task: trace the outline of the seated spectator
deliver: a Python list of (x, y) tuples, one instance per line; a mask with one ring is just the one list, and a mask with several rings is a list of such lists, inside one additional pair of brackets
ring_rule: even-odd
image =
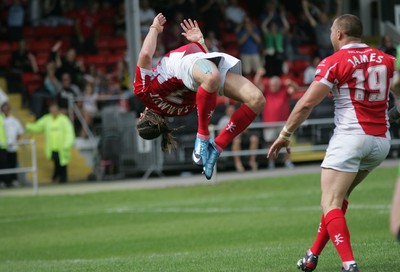
[(242, 23), (237, 30), (238, 41), (240, 54), (240, 58), (242, 62), (242, 70), (244, 76), (248, 76), (255, 72), (261, 68), (261, 64), (259, 50), (262, 43), (260, 32), (258, 29), (249, 17), (245, 17)]
[(222, 49), (220, 41), (216, 38), (215, 33), (216, 32), (211, 31), (207, 33), (205, 39), (205, 43), (210, 53), (211, 52), (222, 52)]
[(392, 39), (389, 35), (384, 35), (382, 38), (381, 45), (380, 43), (379, 49), (387, 54), (394, 56), (396, 56), (396, 47), (394, 47)]
[(246, 11), (241, 7), (239, 5), (237, 0), (228, 0), (228, 3), (224, 9), (224, 13), (226, 22), (226, 26), (228, 30), (229, 31), (234, 32), (237, 28), (243, 21), (246, 16)]
[(114, 78), (112, 74), (107, 74), (102, 78), (102, 82), (99, 86), (98, 99), (98, 105), (101, 110), (110, 110), (114, 109), (121, 110), (119, 106), (120, 95), (123, 94), (123, 90), (121, 88), (120, 82)]
[(57, 46), (54, 47), (56, 51), (52, 51), (52, 58), (56, 62), (57, 68), (56, 74), (59, 79), (61, 79), (61, 77), (64, 73), (68, 73), (71, 77), (72, 83), (78, 86), (83, 86), (83, 76), (85, 68), (83, 63), (77, 59), (77, 54), (75, 48), (69, 48), (63, 58), (58, 51)]
[(309, 66), (305, 69), (304, 74), (303, 84), (307, 86), (311, 84), (314, 80), (316, 72), (316, 68), (320, 62), (321, 60), (321, 58), (317, 55), (313, 57), (311, 62)]
[[(82, 114), (85, 121), (89, 128), (89, 129), (92, 127), (94, 118), (99, 114), (98, 106), (97, 105), (98, 95), (94, 90), (93, 82), (89, 81), (87, 81), (85, 85), (85, 87), (82, 100)], [(80, 134), (81, 137), (87, 137), (87, 133), (82, 127)]]
[[(233, 139), (231, 145), (231, 150), (237, 152), (241, 151), (243, 146), (248, 146), (250, 150), (254, 151), (258, 149), (259, 145), (259, 134), (254, 130), (247, 129)], [(234, 105), (231, 104), (226, 106), (225, 115), (218, 121), (217, 128), (219, 129), (219, 133), (224, 130), (232, 115), (236, 110)], [(244, 172), (245, 169), (242, 163), (241, 156), (234, 156), (234, 164), (237, 172)], [(253, 172), (258, 169), (258, 165), (256, 161), (256, 154), (249, 156), (248, 164)]]
[(283, 27), (279, 27), (278, 23), (274, 19), (274, 14), (272, 11), (264, 20), (261, 24), (261, 28), (263, 33), (264, 49), (265, 61), (265, 68), (267, 72), (267, 77), (274, 76), (281, 76), (283, 73), (283, 64), (286, 59), (285, 50), (286, 47), (285, 42), (285, 36), (289, 29), (289, 24), (286, 18), (285, 10), (282, 6), (280, 14), (280, 19), (282, 23)]
[(155, 10), (151, 7), (150, 2), (149, 0), (141, 0), (140, 3), (140, 10), (139, 15), (141, 33), (143, 37), (146, 35), (149, 29), (149, 28), (153, 22), (153, 20), (156, 15), (156, 14)]
[[(282, 82), (280, 78), (276, 76), (269, 78), (268, 83), (266, 83), (261, 78), (267, 73), (262, 67), (256, 74), (254, 78), (254, 84), (262, 90), (266, 99), (266, 104), (262, 113), (262, 122), (267, 123), (282, 122), (286, 121), (290, 113), (290, 99), (292, 94), (298, 90), (298, 85), (289, 79), (284, 82)], [(269, 127), (264, 129), (264, 140), (270, 145), (278, 136), (282, 128), (283, 127)], [(285, 168), (293, 168), (294, 166), (290, 158), (290, 154), (285, 153)], [(271, 157), (268, 161), (268, 169), (275, 169), (275, 161)]]
[(33, 94), (31, 98), (31, 110), (38, 119), (44, 114), (48, 104), (52, 102), (56, 101), (57, 98), (62, 88), (61, 82), (57, 79), (56, 74), (56, 66), (54, 62), (49, 62), (46, 66), (46, 72), (43, 85), (36, 91)]
[(57, 96), (57, 103), (59, 107), (60, 112), (64, 114), (68, 114), (70, 105), (71, 102), (75, 101), (75, 99), (81, 97), (82, 95), (80, 90), (78, 86), (72, 83), (71, 77), (69, 73), (65, 73), (62, 75), (61, 86), (62, 86), (60, 91)]

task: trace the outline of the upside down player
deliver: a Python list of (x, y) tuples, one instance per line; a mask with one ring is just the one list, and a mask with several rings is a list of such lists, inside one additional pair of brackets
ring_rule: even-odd
[(362, 26), (360, 19), (353, 15), (347, 14), (339, 17), (334, 21), (331, 30), (331, 41), (336, 53), (324, 59), (318, 66), (314, 80), (303, 97), (298, 101), (279, 136), (269, 150), (268, 157), (276, 157), (283, 146), (290, 152), (290, 136), (307, 118), (314, 107), (321, 102), (323, 98), (331, 92), (334, 98), (335, 106), (335, 127), (334, 134), (331, 139), (324, 159), (321, 165), (321, 188), (322, 192), (321, 205), (323, 213), (315, 242), (297, 264), (302, 271), (313, 271), (316, 267), (320, 255), (327, 242), (331, 239), (342, 260), (342, 271), (356, 272), (360, 271), (353, 255), (348, 227), (345, 218), (350, 192), (376, 167), (386, 158), (390, 148), (390, 135), (388, 129), (389, 125), (387, 112), (389, 88), (395, 71), (394, 58), (361, 42)]
[[(198, 129), (192, 158), (196, 164), (203, 167), (203, 171), (207, 179), (211, 179), (213, 172), (214, 166), (221, 152), (229, 143), (234, 138), (250, 125), (255, 118), (261, 111), (266, 102), (260, 90), (247, 79), (241, 75), (240, 61), (232, 56), (222, 53), (208, 53), (202, 33), (198, 26), (197, 22), (189, 19), (180, 24), (184, 31), (183, 34), (190, 43), (167, 53), (159, 62), (156, 68), (152, 69), (151, 64), (152, 58), (156, 49), (158, 35), (163, 31), (166, 18), (160, 13), (155, 17), (147, 35), (144, 40), (138, 59), (134, 89), (135, 95), (145, 104), (146, 108), (140, 117), (137, 127), (140, 136), (145, 139), (153, 139), (162, 135), (162, 151), (170, 150), (175, 143), (171, 134), (173, 130), (168, 127), (164, 119), (167, 116), (182, 116), (188, 114), (197, 108), (198, 114)], [(232, 116), (225, 130), (213, 140), (210, 136), (208, 125), (216, 105), (217, 93), (243, 103)]]

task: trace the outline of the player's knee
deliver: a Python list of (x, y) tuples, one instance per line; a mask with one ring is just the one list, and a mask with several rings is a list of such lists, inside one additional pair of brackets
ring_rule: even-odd
[(264, 96), (261, 91), (260, 92), (257, 88), (256, 90), (251, 92), (249, 96), (250, 100), (249, 100), (248, 104), (254, 111), (258, 113), (264, 108), (266, 101)]
[(217, 71), (213, 71), (213, 73), (206, 74), (203, 79), (202, 85), (207, 86), (209, 91), (214, 91), (218, 89), (219, 87), (220, 80), (220, 76), (219, 71), (215, 70)]

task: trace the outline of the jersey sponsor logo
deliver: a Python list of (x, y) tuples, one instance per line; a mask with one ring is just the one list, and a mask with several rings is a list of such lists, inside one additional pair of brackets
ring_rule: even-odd
[(180, 115), (188, 113), (192, 107), (191, 105), (179, 106), (175, 106), (161, 98), (159, 94), (150, 94), (150, 97), (152, 101), (156, 104), (159, 109), (166, 113), (170, 115)]

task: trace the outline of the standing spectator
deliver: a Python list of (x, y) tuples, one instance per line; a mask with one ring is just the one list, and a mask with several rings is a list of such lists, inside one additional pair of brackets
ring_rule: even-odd
[(240, 58), (242, 62), (242, 68), (244, 76), (248, 76), (252, 73), (256, 73), (261, 67), (260, 54), (260, 46), (262, 42), (260, 32), (249, 17), (245, 17), (237, 32), (238, 39), (238, 43), (240, 47)]
[(140, 3), (140, 25), (141, 33), (143, 37), (147, 34), (148, 29), (151, 25), (156, 14), (155, 10), (150, 6), (150, 1), (148, 0), (141, 0)]
[(204, 33), (207, 33), (211, 31), (214, 31), (217, 39), (222, 39), (220, 23), (221, 24), (224, 12), (223, 11), (223, 5), (221, 0), (196, 0), (198, 10), (200, 19), (204, 22)]
[(21, 2), (21, 0), (13, 0), (13, 4), (10, 7), (8, 11), (8, 17), (7, 21), (8, 31), (8, 37), (10, 41), (15, 41), (20, 40), (23, 38), (23, 34), (22, 29), (23, 31), (25, 13), (25, 9)]
[[(242, 146), (249, 146), (249, 150), (254, 151), (258, 149), (259, 145), (259, 136), (254, 130), (250, 131), (246, 129), (232, 140), (231, 149), (234, 152), (238, 152), (242, 150)], [(230, 104), (226, 106), (225, 113), (218, 122), (217, 127), (219, 130), (218, 134), (220, 134), (223, 130), (228, 129), (226, 126), (231, 118), (236, 109), (234, 105)], [(245, 169), (242, 163), (241, 156), (237, 155), (234, 158), (234, 164), (237, 172), (244, 172)], [(253, 172), (258, 169), (258, 165), (256, 161), (256, 155), (254, 154), (249, 156), (248, 164)]]
[(361, 21), (357, 16), (346, 14), (336, 18), (331, 28), (331, 40), (335, 53), (323, 60), (317, 68), (319, 72), (305, 94), (296, 104), (279, 136), (269, 150), (268, 157), (276, 157), (283, 146), (290, 152), (289, 144), (291, 135), (308, 117), (313, 109), (317, 105), (328, 95), (332, 93), (334, 97), (335, 107), (335, 127), (334, 134), (330, 140), (325, 157), (321, 165), (321, 205), (323, 213), (320, 222), (316, 239), (312, 246), (307, 250), (305, 255), (297, 262), (298, 268), (304, 271), (312, 271), (316, 268), (319, 256), (327, 243), (331, 239), (341, 259), (342, 272), (360, 272), (354, 257), (350, 239), (350, 234), (345, 216), (348, 205), (348, 200), (351, 193), (367, 176), (375, 168), (387, 157), (391, 144), (390, 134), (388, 128), (388, 95), (391, 82), (395, 73), (395, 58), (361, 42), (362, 31), (363, 27)]
[[(281, 122), (286, 121), (290, 113), (290, 99), (292, 94), (297, 91), (298, 87), (294, 82), (288, 79), (283, 85), (280, 78), (276, 76), (269, 78), (267, 86), (261, 79), (265, 75), (265, 71), (262, 67), (256, 74), (254, 78), (254, 82), (263, 92), (266, 99), (266, 104), (262, 113), (262, 121), (265, 123)], [(280, 132), (281, 127), (270, 127), (264, 129), (264, 140), (270, 145)], [(293, 168), (294, 166), (290, 158), (290, 154), (285, 154), (284, 164), (286, 168)], [(268, 169), (275, 169), (275, 158), (268, 158)]]
[(54, 26), (63, 25), (73, 25), (74, 21), (71, 19), (64, 16), (64, 13), (67, 7), (67, 5), (66, 1), (58, 0), (46, 0), (48, 1), (43, 1), (43, 19), (41, 20), (41, 24), (56, 27)]
[[(82, 99), (83, 99), (82, 106), (82, 114), (85, 121), (89, 128), (92, 126), (94, 117), (99, 114), (98, 105), (97, 107), (98, 94), (94, 92), (94, 87), (92, 82), (88, 81), (85, 86), (85, 87)], [(86, 131), (82, 128), (80, 133), (80, 137), (87, 137), (87, 135)]]
[[(126, 21), (125, 8), (125, 4), (124, 2), (120, 2), (118, 5), (116, 13), (114, 17), (114, 31), (116, 36), (126, 37)], [(139, 15), (142, 17), (142, 14)]]
[[(3, 169), (7, 169), (9, 164), (8, 160), (7, 143), (7, 136), (6, 134), (4, 121), (5, 117), (3, 113), (0, 113), (0, 170)], [(12, 187), (12, 176), (8, 174), (2, 174), (4, 175), (0, 175), (0, 181), (1, 181), (8, 187)]]
[(22, 97), (22, 103), (24, 107), (29, 105), (28, 104), (29, 99), (26, 87), (22, 85), (22, 74), (26, 72), (30, 72), (37, 73), (38, 71), (38, 67), (35, 56), (27, 49), (26, 41), (22, 39), (18, 41), (16, 50), (12, 54), (10, 72), (7, 77), (8, 88), (10, 92), (14, 92), (21, 93)]
[(33, 133), (45, 133), (45, 155), (48, 160), (53, 160), (54, 164), (54, 169), (51, 181), (56, 182), (58, 179), (60, 183), (65, 183), (68, 181), (67, 170), (67, 165), (69, 164), (71, 157), (71, 151), (75, 138), (74, 130), (70, 119), (65, 115), (60, 112), (58, 107), (56, 104), (52, 104), (49, 109), (50, 113), (43, 116), (34, 123), (29, 123), (25, 126), (27, 131)]
[(96, 41), (98, 37), (98, 26), (100, 22), (100, 17), (98, 11), (99, 5), (97, 1), (91, 1), (88, 7), (83, 8), (79, 10), (75, 19), (75, 32), (73, 36), (72, 42), (73, 46), (79, 54), (96, 54), (97, 52)]
[(261, 28), (263, 33), (265, 64), (266, 74), (268, 77), (275, 76), (281, 76), (283, 72), (283, 64), (286, 59), (285, 52), (286, 45), (285, 44), (285, 36), (289, 30), (289, 24), (286, 18), (285, 10), (282, 6), (280, 14), (280, 19), (284, 28), (279, 27), (278, 23), (274, 19), (274, 14), (272, 11), (264, 20), (261, 24)]
[(316, 67), (317, 67), (321, 60), (321, 58), (317, 55), (313, 57), (311, 62), (309, 66), (305, 69), (304, 73), (303, 84), (308, 86), (309, 85), (311, 84), (315, 77), (317, 69)]
[(239, 5), (237, 0), (228, 0), (228, 3), (224, 9), (224, 13), (228, 31), (234, 32), (237, 28), (243, 21), (247, 14), (246, 14), (245, 10), (241, 7)]
[[(322, 59), (332, 54), (333, 54), (333, 49), (332, 45), (330, 41), (330, 29), (332, 22), (326, 12), (317, 8), (316, 6), (312, 6), (307, 0), (302, 0), (303, 11), (307, 18), (311, 26), (314, 28), (318, 50), (319, 55)], [(341, 11), (342, 4), (342, 0), (336, 0), (336, 13), (335, 18), (338, 17)], [(312, 16), (309, 9), (311, 6), (317, 14), (317, 20)]]
[(185, 40), (183, 35), (182, 34), (182, 30), (180, 24), (180, 22), (182, 22), (184, 18), (183, 14), (179, 12), (175, 12), (173, 17), (173, 21), (167, 22), (168, 27), (166, 29), (163, 33), (163, 42), (165, 46), (165, 51), (169, 51), (181, 46), (185, 44)]
[[(24, 130), (21, 124), (18, 119), (11, 115), (10, 111), (11, 109), (10, 104), (6, 102), (1, 106), (1, 110), (4, 115), (4, 127), (6, 132), (7, 144), (7, 152), (8, 168), (18, 168), (18, 162), (17, 153), (18, 147), (17, 143), (24, 132)], [(17, 174), (10, 174), (9, 179), (12, 187), (12, 181), (17, 180)]]
[(7, 95), (1, 87), (0, 88), (0, 105), (2, 105), (4, 103), (9, 101), (9, 99)]

